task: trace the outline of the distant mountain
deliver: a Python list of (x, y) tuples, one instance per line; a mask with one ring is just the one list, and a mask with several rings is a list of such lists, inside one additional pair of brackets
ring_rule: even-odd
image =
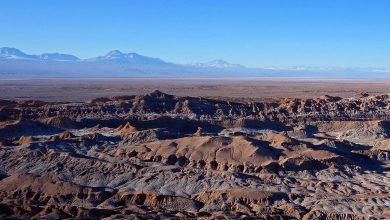
[(228, 77), (281, 77), (336, 78), (390, 78), (390, 68), (328, 68), (308, 67), (274, 68), (276, 67), (262, 68), (249, 68), (236, 64), (232, 64), (222, 60), (214, 60), (209, 62), (184, 65), (167, 62), (158, 58), (147, 57), (136, 53), (123, 53), (118, 50), (111, 51), (104, 55), (86, 59), (80, 59), (74, 55), (55, 53), (46, 53), (39, 55), (29, 55), (15, 48), (5, 47), (0, 48), (0, 78), (18, 78), (22, 77), (33, 78), (60, 77), (174, 77), (219, 77), (223, 78)]
[(44, 53), (39, 56), (39, 59), (43, 60), (58, 61), (78, 61), (81, 60), (77, 57), (73, 55), (66, 54), (54, 53)]
[(193, 66), (205, 68), (244, 68), (244, 66), (237, 64), (232, 64), (227, 62), (223, 60), (214, 60), (207, 62), (203, 63), (199, 63), (193, 64)]
[(38, 57), (34, 55), (28, 55), (19, 50), (15, 48), (6, 47), (2, 47), (1, 49), (0, 47), (0, 59), (26, 59), (30, 60), (33, 59), (37, 59)]
[(122, 52), (118, 50), (114, 50), (107, 53), (107, 54), (103, 56), (99, 56), (95, 58), (86, 59), (85, 61), (94, 62), (106, 63), (123, 64), (144, 65), (174, 65), (174, 64), (166, 62), (158, 58), (153, 58), (145, 56), (140, 55), (136, 53), (122, 53)]
[(146, 56), (141, 55), (136, 53), (123, 53), (119, 50), (115, 50), (111, 51), (104, 55), (86, 59), (81, 59), (75, 56), (70, 54), (52, 53), (46, 53), (39, 55), (30, 55), (23, 52), (15, 48), (5, 47), (0, 48), (0, 60), (13, 60), (46, 61), (56, 61), (63, 62), (61, 61), (74, 62), (82, 62), (102, 64), (119, 64), (123, 65), (156, 67), (157, 66), (168, 66), (172, 67), (174, 66), (179, 68), (184, 66), (184, 68), (189, 66), (203, 68), (219, 68), (223, 69), (228, 68), (244, 68), (243, 66), (236, 64), (231, 64), (225, 61), (221, 60), (214, 60), (209, 62), (192, 64), (193, 65), (180, 65), (164, 61), (158, 58), (154, 58)]
[(0, 59), (19, 60), (35, 60), (40, 61), (38, 60), (47, 61), (76, 61), (80, 60), (79, 58), (73, 55), (56, 53), (46, 53), (39, 55), (29, 55), (15, 48), (6, 47), (2, 47), (1, 49), (0, 47)]

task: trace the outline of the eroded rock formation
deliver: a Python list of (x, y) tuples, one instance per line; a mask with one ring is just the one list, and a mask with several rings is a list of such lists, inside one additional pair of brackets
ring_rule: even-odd
[(389, 172), (390, 150), (390, 100), (388, 95), (374, 96), (367, 95), (346, 99), (328, 96), (310, 99), (286, 99), (269, 102), (234, 102), (192, 97), (177, 97), (157, 91), (143, 96), (126, 96), (96, 99), (85, 103), (61, 103), (34, 101), (0, 101), (0, 213), (4, 216), (23, 218), (105, 218), (109, 219), (128, 218), (151, 218), (157, 216), (174, 219), (187, 218), (211, 219), (215, 218), (282, 219), (350, 219), (390, 218), (390, 177)]

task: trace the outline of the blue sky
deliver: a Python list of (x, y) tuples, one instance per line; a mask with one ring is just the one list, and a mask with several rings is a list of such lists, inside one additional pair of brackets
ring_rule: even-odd
[(124, 52), (135, 52), (149, 56), (158, 57), (171, 62), (182, 63), (202, 62), (218, 58), (252, 67), (280, 67), (303, 66), (330, 67), (390, 67), (390, 1), (386, 0), (234, 0), (126, 0), (109, 0), (103, 1), (93, 0), (24, 0), (1, 0), (0, 5), (0, 46), (15, 47), (29, 53), (58, 52), (75, 54), (83, 59), (103, 54), (116, 48)]

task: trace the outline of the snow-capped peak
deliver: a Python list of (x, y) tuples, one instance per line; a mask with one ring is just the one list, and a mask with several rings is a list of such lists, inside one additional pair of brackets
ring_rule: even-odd
[(232, 64), (227, 62), (223, 60), (219, 60), (217, 59), (208, 62), (202, 63), (197, 63), (193, 65), (195, 66), (205, 68), (242, 68), (243, 66), (236, 64)]
[(101, 59), (112, 60), (121, 60), (119, 59), (128, 60), (139, 58), (150, 58), (148, 57), (142, 56), (136, 53), (122, 53), (122, 52), (118, 50), (115, 50), (108, 52), (106, 55), (98, 57)]
[(88, 61), (97, 62), (111, 63), (122, 64), (144, 65), (170, 65), (172, 64), (163, 61), (163, 60), (156, 58), (149, 57), (140, 55), (136, 53), (122, 53), (121, 51), (117, 50), (113, 50), (102, 56), (99, 56), (95, 58), (88, 59)]
[(117, 50), (114, 50), (107, 53), (107, 54), (103, 56), (103, 58), (108, 59), (123, 58), (124, 56), (124, 55), (121, 51)]
[(29, 55), (28, 55), (19, 50), (15, 48), (6, 47), (2, 47), (1, 49), (0, 47), (0, 58), (7, 59), (35, 59), (36, 57), (37, 56)]
[(19, 50), (15, 48), (6, 47), (2, 47), (1, 49), (0, 47), (0, 54), (5, 55), (27, 55), (25, 54)]
[(0, 47), (0, 59), (8, 59), (13, 60), (11, 59), (18, 60), (35, 60), (40, 61), (38, 60), (58, 61), (78, 61), (79, 59), (78, 57), (71, 55), (67, 54), (53, 53), (46, 53), (39, 55), (30, 55), (23, 52), (15, 48), (6, 47), (2, 47), (1, 49)]
[(76, 61), (80, 60), (79, 58), (73, 55), (66, 54), (54, 53), (44, 53), (39, 56), (39, 58), (43, 60), (60, 61)]

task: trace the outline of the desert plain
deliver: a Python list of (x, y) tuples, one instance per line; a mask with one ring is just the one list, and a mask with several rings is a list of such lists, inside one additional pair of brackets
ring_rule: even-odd
[(33, 99), (45, 101), (87, 101), (94, 98), (118, 96), (123, 95), (141, 95), (159, 90), (172, 95), (202, 97), (234, 99), (238, 98), (241, 100), (246, 99), (259, 100), (288, 98), (313, 98), (328, 95), (344, 97), (351, 97), (361, 93), (366, 92), (374, 95), (386, 93), (390, 93), (390, 79), (330, 79), (286, 77), (276, 78), (261, 77), (255, 78), (186, 78), (175, 78), (70, 78), (14, 79), (0, 78), (0, 98), (5, 99)]

